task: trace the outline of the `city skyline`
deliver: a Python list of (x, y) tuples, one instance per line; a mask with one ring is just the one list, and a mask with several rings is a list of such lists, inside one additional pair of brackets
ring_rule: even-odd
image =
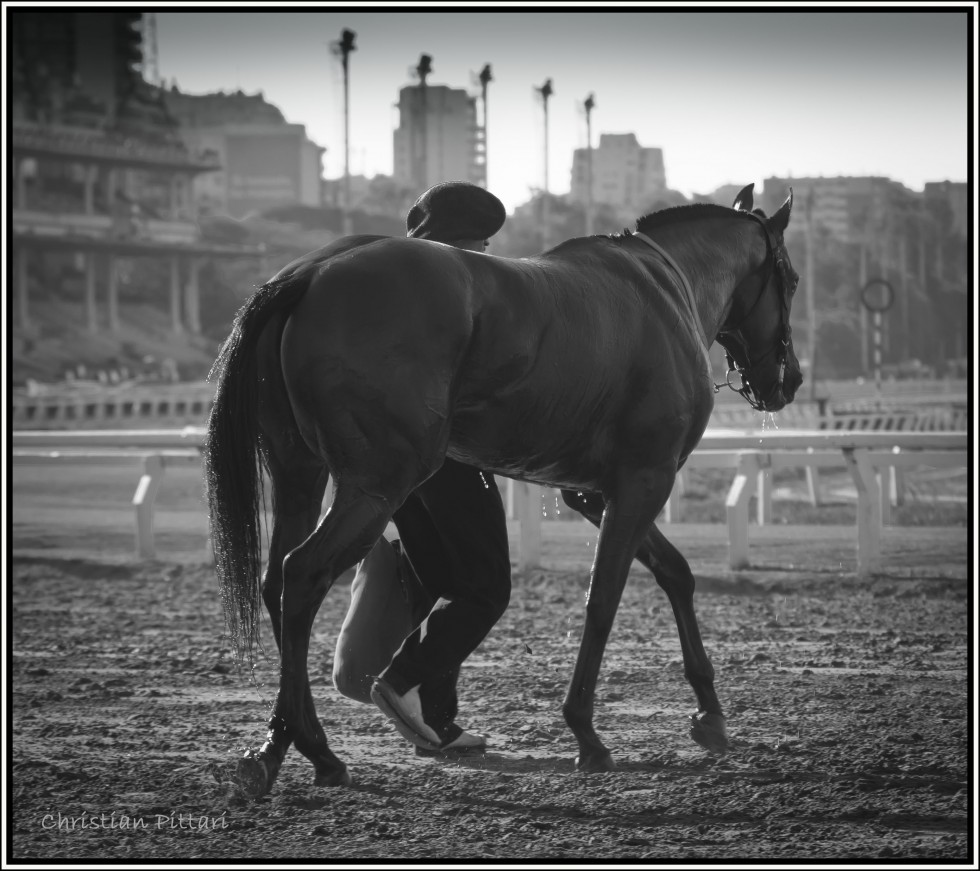
[(548, 104), (550, 191), (568, 193), (573, 151), (586, 145), (584, 100), (593, 93), (592, 144), (604, 133), (634, 133), (642, 146), (663, 149), (668, 187), (690, 196), (730, 184), (761, 183), (766, 176), (886, 176), (919, 191), (927, 181), (966, 181), (968, 170), (968, 7), (944, 12), (802, 8), (790, 11), (722, 10), (663, 11), (654, 6), (628, 12), (422, 11), (322, 11), (254, 12), (246, 11), (157, 11), (158, 70), (164, 82), (189, 93), (259, 91), (293, 123), (305, 124), (309, 138), (326, 148), (324, 177), (335, 178), (343, 174), (343, 79), (340, 60), (330, 49), (346, 27), (358, 35), (350, 60), (350, 162), (352, 174), (391, 174), (398, 91), (414, 83), (410, 72), (423, 52), (433, 57), (429, 82), (479, 93), (478, 71), (489, 62), (493, 71), (488, 100), (488, 185), (511, 211), (544, 183), (544, 115), (537, 89), (549, 78), (555, 91)]

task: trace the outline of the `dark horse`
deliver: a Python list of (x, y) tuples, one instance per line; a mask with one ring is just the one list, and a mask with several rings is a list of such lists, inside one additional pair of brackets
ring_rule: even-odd
[[(214, 367), (220, 374), (204, 452), (214, 553), (229, 628), (240, 653), (252, 654), (258, 630), (261, 558), (262, 465), (271, 479), (273, 518), (268, 564), (261, 589), (280, 653), (280, 682), (265, 744), (239, 761), (239, 779), (245, 791), (259, 795), (271, 789), (290, 742), (314, 764), (317, 785), (350, 784), (347, 768), (331, 751), (315, 711), (306, 666), (314, 616), (336, 577), (366, 556), (406, 497), (448, 457), (497, 474), (562, 488), (566, 501), (599, 527), (583, 636), (562, 712), (579, 745), (578, 768), (588, 771), (610, 770), (613, 760), (593, 729), (593, 700), (601, 660), (633, 558), (649, 567), (675, 611), (687, 679), (699, 700), (690, 735), (705, 748), (722, 754), (728, 747), (725, 723), (693, 607), (694, 579), (687, 562), (654, 525), (679, 471), (707, 428), (714, 390), (706, 347), (717, 337), (742, 377), (741, 391), (757, 408), (775, 412), (791, 400), (803, 380), (790, 338), (790, 307), (797, 280), (782, 239), (790, 217), (792, 194), (771, 218), (752, 208), (752, 185), (741, 191), (732, 209), (707, 203), (671, 208), (639, 219), (636, 233), (573, 239), (533, 258), (504, 259), (423, 240), (352, 236), (302, 258), (259, 289), (243, 306)], [(335, 478), (332, 507), (317, 521), (328, 474)]]

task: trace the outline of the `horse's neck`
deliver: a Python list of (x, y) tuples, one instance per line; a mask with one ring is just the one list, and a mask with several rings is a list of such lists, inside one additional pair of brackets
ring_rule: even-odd
[(681, 223), (656, 228), (648, 234), (671, 255), (692, 286), (698, 316), (705, 335), (710, 343), (718, 333), (728, 313), (735, 289), (758, 265), (758, 246), (751, 243), (754, 235), (759, 236), (749, 221), (735, 220), (719, 221), (713, 218), (714, 224), (710, 232), (692, 232), (694, 225)]

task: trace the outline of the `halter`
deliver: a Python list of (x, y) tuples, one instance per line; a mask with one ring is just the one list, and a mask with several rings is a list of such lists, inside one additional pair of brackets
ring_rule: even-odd
[[(755, 410), (766, 411), (763, 402), (754, 396), (755, 390), (749, 383), (746, 373), (774, 352), (778, 354), (779, 368), (775, 389), (782, 392), (791, 334), (787, 297), (789, 282), (786, 260), (777, 254), (779, 247), (769, 227), (762, 218), (750, 211), (743, 213), (758, 222), (763, 228), (767, 245), (767, 254), (764, 263), (745, 280), (766, 269), (757, 298), (736, 326), (718, 331), (717, 341), (725, 348), (728, 370), (725, 383), (715, 385), (716, 392), (725, 386), (740, 394)], [(777, 271), (779, 281), (781, 337), (776, 345), (753, 363), (747, 342), (741, 328), (753, 313), (767, 288), (773, 269)], [(733, 339), (740, 345), (746, 360), (746, 367), (739, 367), (732, 354), (722, 341), (723, 337), (727, 339)], [(731, 375), (737, 372), (743, 385), (739, 389), (731, 383)]]
[[(715, 392), (726, 386), (738, 393), (755, 409), (761, 411), (765, 410), (763, 403), (752, 396), (754, 391), (749, 383), (745, 373), (774, 352), (779, 354), (779, 373), (776, 386), (781, 393), (786, 367), (791, 331), (788, 318), (787, 289), (789, 284), (786, 261), (775, 253), (779, 247), (769, 227), (761, 217), (751, 212), (740, 212), (759, 223), (764, 231), (767, 245), (766, 260), (747, 279), (766, 268), (766, 273), (755, 301), (736, 326), (719, 331), (717, 338), (720, 344), (722, 337), (732, 337), (742, 346), (747, 363), (746, 367), (739, 367), (730, 352), (725, 348), (728, 370), (725, 384), (714, 384)], [(753, 364), (747, 343), (741, 331), (742, 326), (754, 311), (765, 291), (774, 268), (778, 271), (780, 282), (779, 288), (781, 301), (780, 316), (782, 335), (779, 345), (775, 346)], [(696, 327), (706, 357), (709, 344), (697, 312), (693, 290), (685, 273), (665, 250), (644, 233), (636, 231), (630, 234), (643, 241), (661, 256), (677, 276)], [(741, 388), (736, 388), (731, 382), (731, 374), (738, 372), (742, 383)]]

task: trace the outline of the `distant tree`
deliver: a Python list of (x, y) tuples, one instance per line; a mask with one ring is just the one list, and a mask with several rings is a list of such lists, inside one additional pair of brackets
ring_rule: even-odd
[[(510, 257), (525, 257), (540, 253), (543, 249), (542, 216), (543, 194), (537, 193), (526, 203), (518, 206), (513, 214), (509, 216), (502, 229), (491, 241), (490, 253)], [(569, 202), (567, 196), (549, 195), (548, 203), (551, 247), (569, 239), (585, 236), (586, 218), (584, 205)], [(613, 208), (599, 203), (593, 212), (593, 233), (605, 235), (621, 232), (635, 221), (636, 216), (630, 221), (624, 221)]]

